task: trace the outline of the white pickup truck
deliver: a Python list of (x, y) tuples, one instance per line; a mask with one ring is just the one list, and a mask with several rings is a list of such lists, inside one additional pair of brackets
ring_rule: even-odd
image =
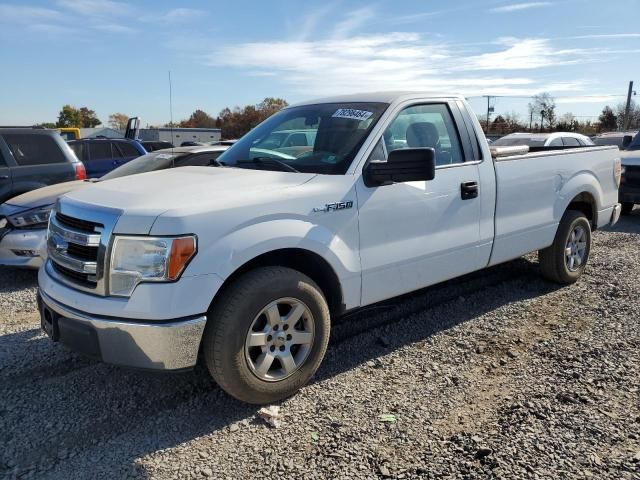
[[(288, 107), (266, 120), (219, 157), (221, 168), (188, 167), (112, 180), (61, 197), (50, 218), (48, 233), (48, 261), (39, 272), (39, 300), (43, 330), (73, 350), (113, 364), (161, 370), (187, 369), (202, 360), (218, 384), (232, 396), (250, 403), (269, 403), (288, 396), (305, 384), (319, 367), (327, 347), (332, 318), (358, 308), (537, 251), (544, 275), (564, 285), (578, 280), (590, 255), (591, 231), (617, 221), (619, 216), (618, 191), (621, 170), (617, 147), (597, 147), (527, 153), (517, 149), (491, 152), (476, 117), (462, 98), (414, 94), (380, 93), (319, 100)], [(313, 145), (297, 150), (295, 157), (268, 140), (278, 131), (312, 130)]]

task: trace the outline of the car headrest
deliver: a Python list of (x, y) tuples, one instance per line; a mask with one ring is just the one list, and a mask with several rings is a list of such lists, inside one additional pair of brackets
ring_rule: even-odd
[(418, 148), (437, 148), (439, 141), (439, 134), (435, 124), (428, 122), (417, 122), (409, 125), (406, 132), (407, 147)]

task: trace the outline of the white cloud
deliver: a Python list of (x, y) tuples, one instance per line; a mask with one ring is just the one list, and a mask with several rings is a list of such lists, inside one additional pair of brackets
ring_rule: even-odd
[[(522, 76), (513, 76), (508, 72), (563, 65), (586, 60), (588, 51), (555, 49), (547, 39), (504, 39), (494, 46), (495, 52), (470, 55), (457, 51), (455, 46), (426, 40), (418, 33), (395, 33), (367, 36), (362, 35), (313, 41), (277, 41), (233, 44), (217, 49), (205, 58), (209, 65), (245, 68), (253, 75), (277, 75), (298, 91), (310, 95), (317, 95), (369, 90), (425, 90), (437, 92), (460, 92), (467, 95), (480, 93), (503, 94), (528, 94), (546, 89), (547, 85)], [(572, 91), (581, 87), (579, 82), (552, 85), (555, 91)]]
[(640, 33), (618, 33), (614, 34), (602, 34), (584, 35), (568, 37), (565, 37), (565, 39), (621, 39), (636, 38), (640, 38)]
[(111, 33), (133, 33), (137, 31), (130, 27), (124, 25), (114, 24), (101, 24), (93, 26), (94, 29)]
[(459, 69), (464, 70), (486, 70), (507, 69), (512, 70), (535, 69), (547, 67), (573, 64), (583, 62), (585, 56), (590, 54), (592, 50), (584, 49), (555, 49), (548, 39), (528, 39), (504, 38), (496, 42), (505, 48), (496, 52), (484, 53), (469, 57), (460, 64)]
[(578, 96), (574, 97), (570, 96), (556, 98), (555, 102), (558, 104), (575, 103), (602, 103), (619, 101), (623, 99), (625, 95), (592, 95), (588, 96)]
[(111, 0), (57, 0), (56, 2), (59, 6), (77, 14), (86, 16), (97, 17), (120, 15), (126, 15), (131, 13), (132, 9), (127, 3)]
[(374, 10), (368, 7), (364, 7), (347, 13), (345, 18), (341, 21), (337, 23), (333, 30), (333, 38), (345, 38), (358, 29), (374, 16)]
[(527, 10), (527, 9), (544, 7), (552, 5), (552, 2), (527, 2), (511, 4), (493, 8), (491, 11), (499, 13), (502, 13), (518, 11)]
[(206, 12), (201, 10), (189, 8), (175, 8), (163, 13), (151, 14), (140, 17), (142, 20), (147, 22), (167, 24), (189, 21), (207, 14)]

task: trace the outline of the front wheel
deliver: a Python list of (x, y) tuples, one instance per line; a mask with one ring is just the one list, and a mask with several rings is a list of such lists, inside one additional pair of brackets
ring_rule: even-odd
[(249, 272), (238, 278), (216, 301), (210, 311), (203, 341), (203, 352), (206, 364), (213, 378), (227, 393), (244, 402), (256, 404), (267, 404), (289, 397), (309, 381), (318, 368), (323, 358), (328, 344), (330, 329), (330, 317), (327, 303), (319, 287), (307, 276), (293, 269), (282, 267), (263, 267)]
[(634, 203), (624, 202), (620, 205), (622, 205), (621, 210), (621, 214), (624, 215), (630, 215), (634, 207)]
[(560, 284), (570, 284), (576, 282), (584, 271), (589, 257), (591, 245), (591, 226), (584, 213), (568, 209), (563, 216), (558, 227), (553, 244), (549, 247), (539, 251), (539, 261), (543, 275), (550, 280)]

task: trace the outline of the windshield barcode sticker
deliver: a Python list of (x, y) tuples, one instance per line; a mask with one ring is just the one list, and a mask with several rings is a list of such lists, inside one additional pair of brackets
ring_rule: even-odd
[(331, 116), (334, 118), (344, 118), (358, 120), (366, 120), (370, 118), (373, 114), (373, 112), (366, 111), (346, 108), (339, 109)]

